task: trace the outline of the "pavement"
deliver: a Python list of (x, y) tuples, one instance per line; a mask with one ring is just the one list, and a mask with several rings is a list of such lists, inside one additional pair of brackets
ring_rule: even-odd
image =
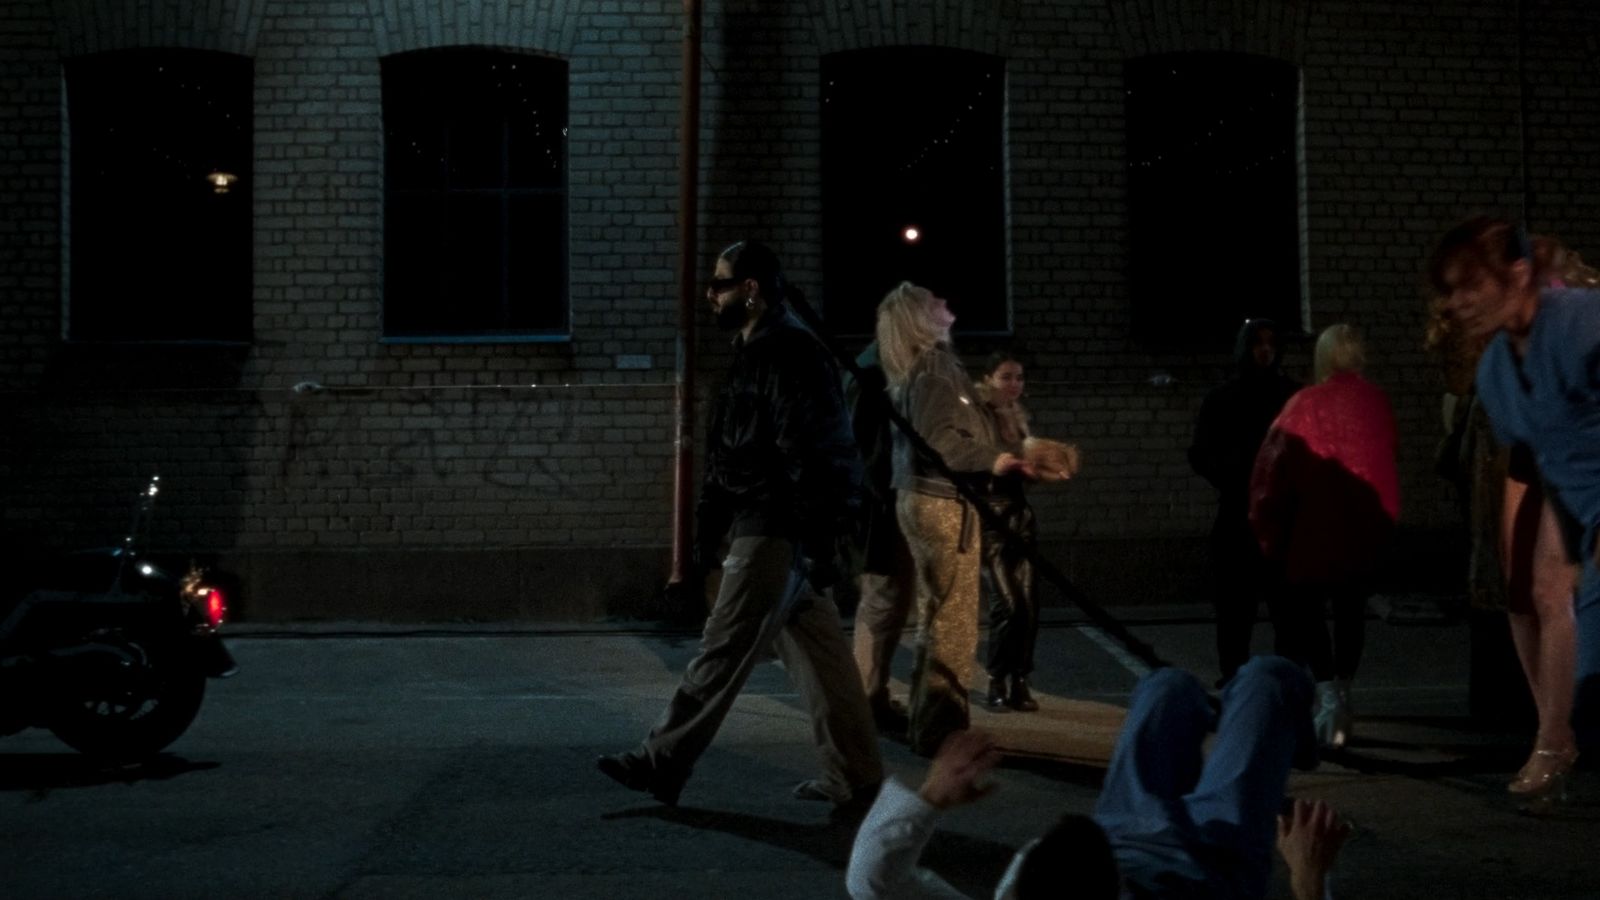
[[(161, 759), (141, 767), (100, 770), (40, 731), (0, 739), (0, 859), (7, 898), (190, 897), (781, 898), (839, 897), (853, 829), (830, 819), (826, 805), (790, 799), (790, 786), (816, 773), (806, 719), (779, 665), (760, 666), (673, 810), (619, 787), (593, 770), (593, 757), (634, 745), (658, 715), (695, 647), (696, 636), (629, 622), (576, 626), (318, 624), (313, 626), (241, 626), (228, 631), (241, 673), (212, 686), (199, 720)], [(1529, 737), (1477, 729), (1466, 715), (1468, 633), (1460, 622), (1419, 613), (1371, 619), (1367, 652), (1354, 691), (1358, 735), (1347, 754), (1291, 781), (1292, 794), (1329, 800), (1356, 826), (1336, 874), (1335, 895), (1353, 898), (1600, 898), (1600, 775), (1581, 770), (1570, 801), (1545, 817), (1521, 814), (1503, 788), (1528, 751)], [(1039, 713), (973, 713), (1009, 752), (992, 798), (948, 814), (923, 861), (972, 896), (986, 896), (1012, 852), (1064, 811), (1089, 812), (1138, 666), (1067, 610), (1048, 614), (1038, 648)], [(1189, 608), (1128, 609), (1130, 627), (1171, 661), (1210, 681), (1216, 677), (1207, 611)], [(889, 771), (915, 784), (926, 764), (898, 743), (882, 743)], [(895, 674), (909, 673), (910, 652), (902, 645)], [(1280, 866), (1272, 896), (1288, 897)], [(1267, 650), (1270, 629), (1261, 627), (1257, 649)]]

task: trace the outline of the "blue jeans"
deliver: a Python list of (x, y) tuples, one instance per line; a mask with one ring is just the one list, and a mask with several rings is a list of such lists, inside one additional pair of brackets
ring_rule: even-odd
[[(1281, 657), (1257, 656), (1245, 664), (1223, 690), (1219, 717), (1197, 677), (1180, 669), (1164, 668), (1148, 674), (1136, 687), (1094, 816), (1108, 836), (1124, 879), (1137, 889), (1165, 897), (1263, 898), (1268, 886), (1277, 815), (1283, 800), (1291, 763), (1314, 761), (1315, 744), (1310, 717), (1313, 684), (1301, 668)], [(1213, 728), (1218, 734), (1209, 758), (1202, 756), (1202, 743)]]

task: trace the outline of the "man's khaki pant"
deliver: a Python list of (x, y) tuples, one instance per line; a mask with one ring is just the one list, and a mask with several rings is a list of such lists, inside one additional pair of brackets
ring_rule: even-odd
[(699, 654), (689, 663), (681, 683), (642, 747), (657, 771), (686, 774), (709, 745), (756, 664), (764, 660), (773, 644), (809, 712), (814, 740), (822, 759), (822, 780), (843, 803), (856, 788), (878, 784), (884, 776), (876, 736), (858, 673), (833, 602), (815, 593), (795, 565), (792, 542), (780, 538), (744, 537), (734, 539), (724, 565), (719, 593), (704, 628)]
[(914, 564), (904, 538), (895, 533), (894, 567), (898, 570), (891, 574), (863, 572), (859, 579), (860, 599), (855, 618), (853, 651), (869, 703), (887, 704), (892, 660), (908, 618), (915, 595)]

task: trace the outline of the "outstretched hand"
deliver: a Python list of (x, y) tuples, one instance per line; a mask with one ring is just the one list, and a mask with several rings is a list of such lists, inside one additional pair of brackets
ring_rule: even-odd
[(974, 802), (993, 792), (996, 786), (982, 780), (1002, 757), (989, 734), (975, 730), (964, 730), (951, 733), (941, 744), (933, 759), (919, 794), (928, 803), (938, 809)]
[(1348, 826), (1326, 802), (1294, 799), (1290, 812), (1277, 818), (1277, 846), (1289, 869), (1291, 888), (1296, 900), (1323, 900), (1326, 877), (1333, 867), (1337, 856), (1350, 832)]
[(1003, 476), (1015, 472), (1029, 479), (1037, 479), (1037, 473), (1033, 465), (1027, 460), (1022, 457), (1003, 451), (996, 459), (990, 473), (996, 476)]

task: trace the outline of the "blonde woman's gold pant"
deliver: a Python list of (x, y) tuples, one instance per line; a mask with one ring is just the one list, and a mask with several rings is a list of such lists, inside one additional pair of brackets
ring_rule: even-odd
[(969, 689), (977, 642), (981, 544), (976, 513), (963, 501), (904, 491), (897, 496), (897, 515), (914, 560), (918, 619), (911, 690), (910, 743), (913, 751), (929, 756), (949, 733), (969, 727)]

